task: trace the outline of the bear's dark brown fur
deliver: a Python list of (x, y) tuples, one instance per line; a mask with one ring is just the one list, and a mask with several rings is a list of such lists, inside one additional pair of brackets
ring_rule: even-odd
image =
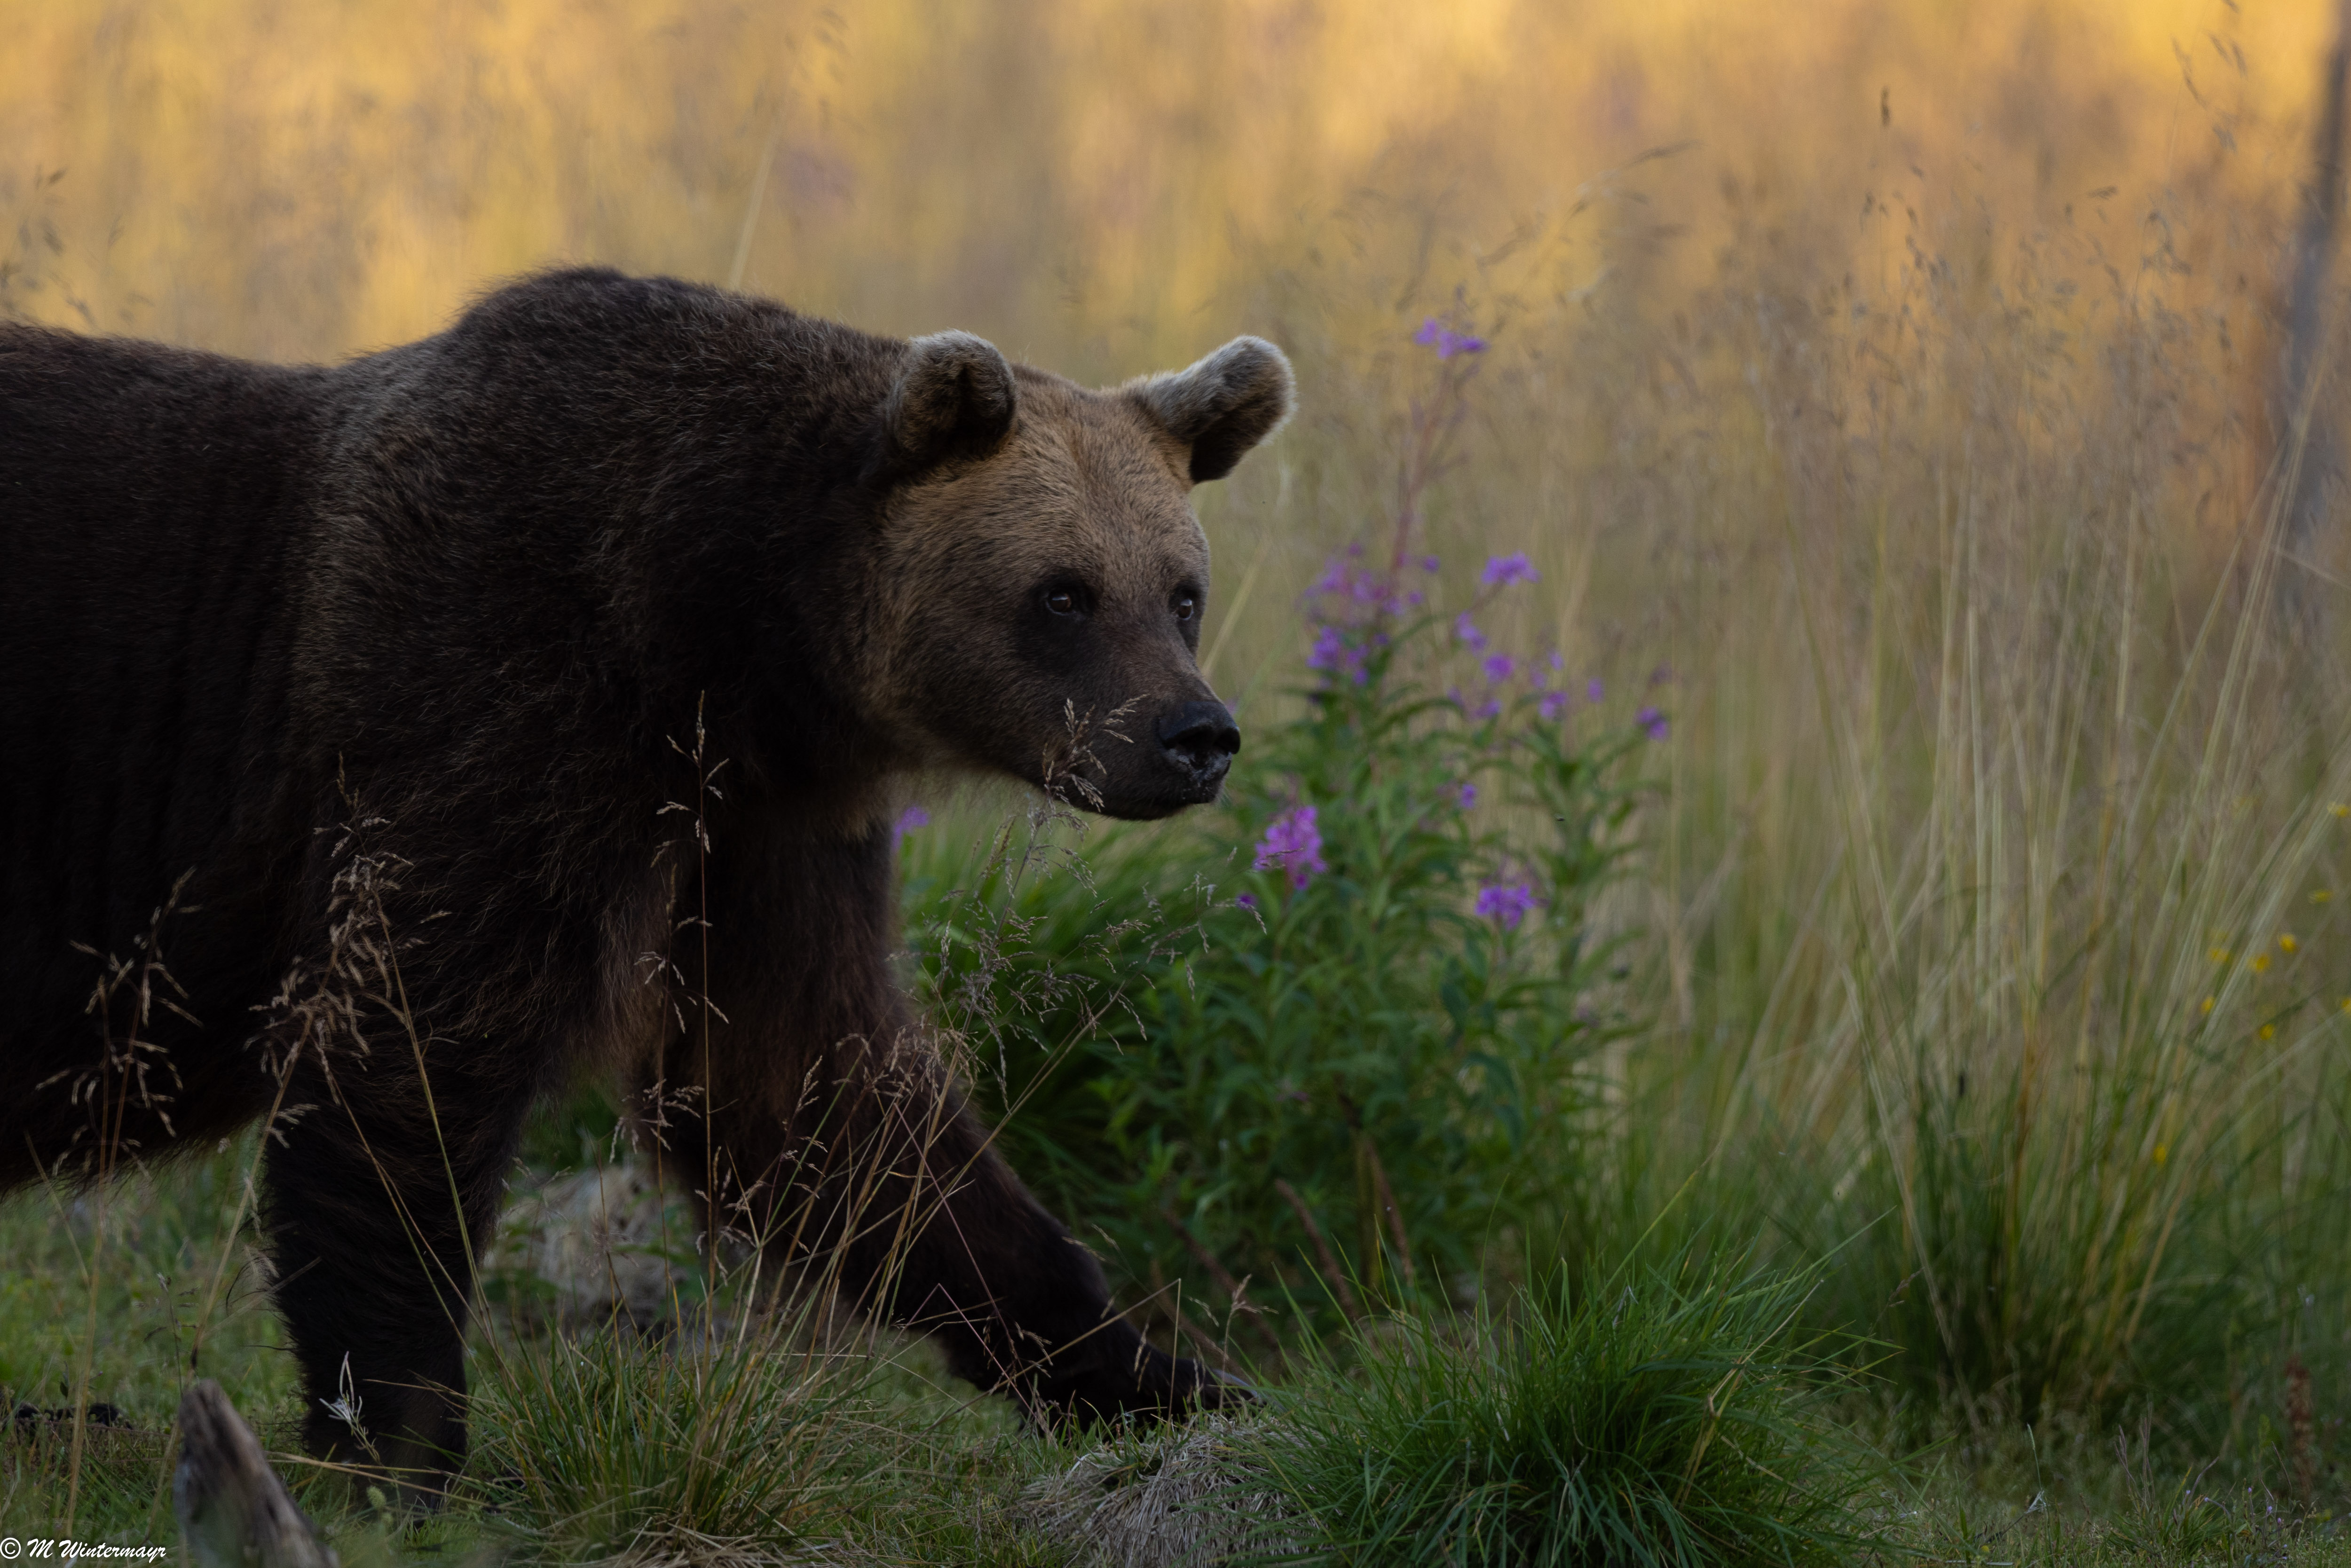
[(268, 367), (149, 344), (0, 327), (0, 1186), (99, 1173), (270, 1118), (263, 1218), (320, 1450), (352, 1451), (327, 1401), (355, 1393), (379, 1462), (437, 1472), (464, 1450), (462, 1339), (474, 1271), (530, 1103), (582, 1069), (632, 1072), (668, 1107), (665, 1156), (736, 1230), (765, 1236), (794, 1265), (822, 1252), (864, 1307), (935, 1334), (959, 1374), (1047, 1411), (1166, 1410), (1215, 1391), (1198, 1368), (1152, 1348), (1112, 1311), (1097, 1265), (989, 1150), (893, 987), (892, 781), (915, 768), (980, 768), (1050, 786), (1111, 815), (1157, 816), (1213, 797), (1239, 737), (1194, 664), (1207, 552), (1185, 492), (1226, 472), (1290, 410), (1290, 370), (1270, 345), (1242, 338), (1188, 371), (1098, 393), (1020, 365), (965, 333), (896, 341), (700, 286), (573, 270), (489, 296), (441, 336), (329, 369)]

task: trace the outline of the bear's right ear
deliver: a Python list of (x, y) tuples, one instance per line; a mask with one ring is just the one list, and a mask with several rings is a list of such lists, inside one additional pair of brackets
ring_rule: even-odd
[(1011, 429), (1017, 407), (1015, 382), (1008, 361), (995, 346), (968, 332), (952, 330), (912, 339), (883, 410), (892, 465), (903, 471), (920, 471), (949, 458), (984, 455), (1000, 444)]

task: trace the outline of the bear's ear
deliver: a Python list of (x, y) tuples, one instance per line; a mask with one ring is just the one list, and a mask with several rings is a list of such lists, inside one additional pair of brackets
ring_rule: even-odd
[(1279, 348), (1259, 338), (1245, 336), (1237, 338), (1186, 370), (1146, 378), (1129, 386), (1130, 394), (1176, 439), (1191, 446), (1189, 477), (1196, 484), (1224, 477), (1249, 451), (1284, 423), (1294, 407), (1294, 378), (1289, 362)]
[(1015, 382), (1009, 364), (998, 348), (971, 333), (951, 330), (913, 339), (883, 409), (893, 464), (905, 470), (919, 470), (952, 457), (984, 455), (999, 444), (1011, 429), (1017, 407)]

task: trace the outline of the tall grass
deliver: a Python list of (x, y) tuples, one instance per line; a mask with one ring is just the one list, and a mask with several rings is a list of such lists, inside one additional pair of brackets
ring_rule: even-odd
[[(2326, 900), (2342, 846), (2342, 758), (2317, 728), (2297, 737), (2267, 616), (2266, 567), (2222, 587), (2169, 671), (2146, 634), (2148, 546), (2131, 525), (2064, 524), (2043, 576), (2007, 614), (1974, 569), (1982, 520), (1965, 506), (1948, 521), (1937, 664), (1923, 671), (1916, 800), (1891, 800), (1883, 757), (1833, 724), (1827, 782), (1842, 831), (1838, 864), (1810, 893), (1844, 924), (1839, 948), (1818, 966), (1788, 964), (1780, 983), (1812, 1012), (1801, 1061), (1756, 1038), (1723, 1087), (1730, 1108), (1717, 1134), (1745, 1159), (1759, 1142), (1802, 1155), (1764, 1164), (1776, 1189), (1760, 1202), (1818, 1249), (1868, 1227), (1840, 1275), (1839, 1309), (1901, 1346), (1895, 1370), (1915, 1396), (1994, 1396), (2028, 1423), (2052, 1406), (2094, 1412), (2143, 1396), (2214, 1440), (2229, 1428), (2246, 1362), (2275, 1364), (2303, 1337), (2331, 1334), (2342, 1308), (2338, 1267), (2294, 1244), (2338, 1200), (2344, 1180), (2341, 944)], [(2331, 1281), (2319, 1317), (2301, 1309), (2280, 1270)]]

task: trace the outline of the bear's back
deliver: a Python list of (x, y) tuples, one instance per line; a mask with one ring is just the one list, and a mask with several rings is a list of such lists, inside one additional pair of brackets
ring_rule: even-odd
[[(829, 545), (864, 535), (825, 499), (854, 492), (901, 344), (705, 287), (582, 269), (534, 277), (484, 297), (443, 334), (329, 368), (269, 366), (146, 342), (0, 323), (0, 967), (15, 1002), (0, 1019), (0, 1059), (42, 1058), (89, 1032), (82, 1013), (98, 960), (131, 953), (183, 871), (214, 950), (177, 938), (172, 973), (235, 1031), (287, 958), (284, 915), (316, 827), (332, 820), (342, 767), (434, 775), (448, 790), (537, 789), (557, 754), (642, 740), (641, 709), (692, 711), (695, 694), (759, 656), (768, 629), (746, 607), (817, 599), (780, 580), (821, 568)], [(447, 754), (479, 764), (452, 777)]]
[(0, 772), (0, 959), (19, 1019), (42, 1018), (86, 995), (95, 967), (72, 943), (120, 955), (144, 931), (173, 875), (203, 860), (233, 829), (240, 780), (263, 770), (280, 734), (292, 612), (286, 577), (301, 525), (301, 486), (325, 413), (326, 371), (256, 365), (157, 345), (0, 325), (0, 753), (11, 760)]

